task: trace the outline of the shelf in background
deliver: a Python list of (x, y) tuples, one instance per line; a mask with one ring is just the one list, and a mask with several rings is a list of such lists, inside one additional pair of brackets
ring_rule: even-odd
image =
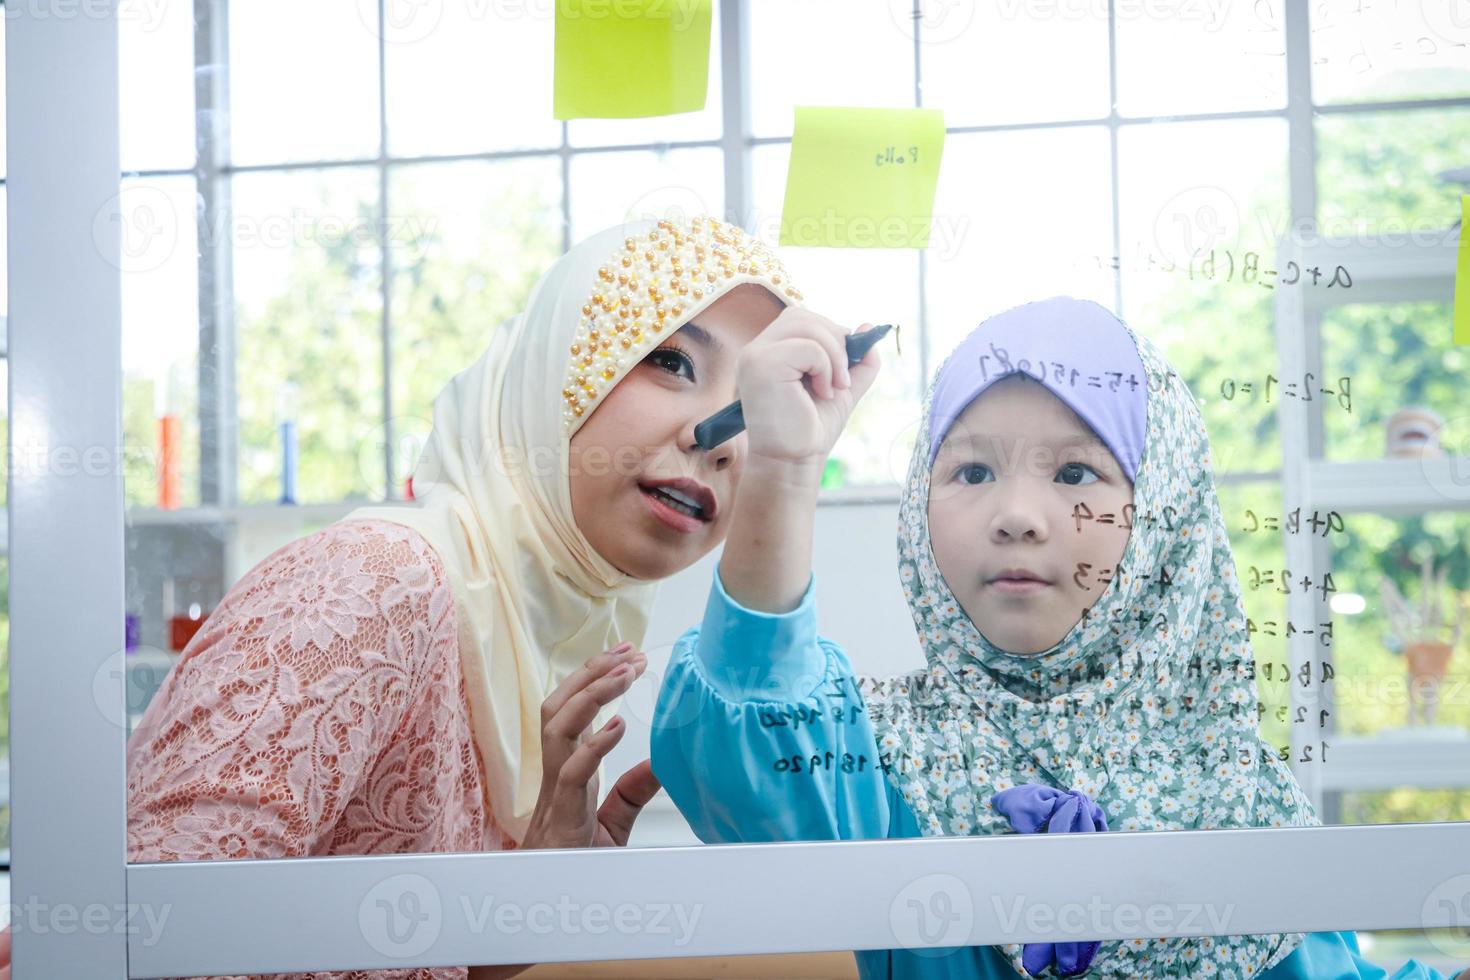
[[(1403, 303), (1432, 303), (1447, 307), (1452, 301), (1461, 234), (1447, 229), (1443, 232), (1328, 239), (1297, 235), (1279, 237), (1275, 256), (1278, 271), (1294, 262), (1304, 274), (1312, 269), (1313, 284), (1274, 292), (1277, 369), (1281, 377), (1324, 376), (1321, 323), (1332, 308)], [(1332, 460), (1324, 458), (1324, 400), (1282, 399), (1277, 409), (1283, 460), (1282, 483), (1286, 508), (1311, 513), (1330, 510), (1397, 516), (1470, 509), (1470, 458), (1462, 456)], [(1329, 729), (1321, 737), (1330, 747), (1327, 763), (1292, 761), (1293, 769), (1319, 812), (1344, 791), (1380, 791), (1401, 788), (1470, 788), (1470, 739), (1459, 729), (1415, 733), (1392, 729), (1369, 736), (1349, 735)], [(1332, 552), (1322, 539), (1290, 534), (1285, 542), (1285, 565), (1315, 581), (1332, 569)], [(1294, 669), (1317, 658), (1316, 638), (1299, 632), (1289, 640), (1289, 661)], [(1307, 621), (1325, 604), (1303, 590), (1287, 597), (1287, 617)], [(1320, 676), (1315, 676), (1310, 694), (1292, 684), (1291, 704), (1315, 703), (1322, 694)], [(1316, 269), (1334, 277), (1339, 265), (1352, 276), (1351, 286), (1318, 286)], [(1450, 331), (1450, 316), (1446, 308), (1442, 329)]]
[(1342, 264), (1354, 280), (1350, 288), (1305, 288), (1299, 293), (1303, 308), (1315, 313), (1341, 306), (1414, 302), (1436, 302), (1448, 305), (1453, 299), (1455, 265), (1459, 235), (1457, 230), (1448, 229), (1411, 234), (1376, 233), (1369, 244), (1355, 238), (1325, 238), (1302, 244), (1294, 255), (1303, 269), (1318, 267), (1325, 272), (1328, 282), (1336, 265)]
[(1447, 456), (1438, 458), (1329, 461), (1311, 460), (1306, 463), (1306, 492), (1309, 499), (1302, 501), (1303, 506), (1347, 512), (1370, 512), (1384, 514), (1403, 514), (1449, 510), (1470, 509), (1470, 457)]
[[(359, 507), (383, 505), (381, 501), (354, 500), (331, 503), (290, 505), (284, 504), (265, 504), (222, 507), (209, 506), (168, 509), (153, 507), (131, 507), (125, 511), (125, 524), (133, 526), (145, 526), (222, 523), (271, 523), (286, 524), (311, 521), (332, 521), (340, 519)], [(406, 502), (396, 501), (388, 504), (398, 503), (407, 506)]]
[(1420, 788), (1470, 788), (1470, 737), (1400, 737), (1388, 734), (1329, 737), (1329, 758), (1321, 773), (1322, 791), (1382, 791), (1405, 787)]

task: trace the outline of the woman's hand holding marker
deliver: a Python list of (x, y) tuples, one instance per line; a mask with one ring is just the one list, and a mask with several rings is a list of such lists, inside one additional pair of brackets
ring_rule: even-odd
[(862, 361), (849, 367), (845, 344), (849, 330), (808, 310), (787, 308), (741, 353), (736, 370), (748, 441), (747, 454), (731, 520), (731, 527), (717, 573), (730, 599), (752, 610), (780, 614), (796, 609), (811, 579), (814, 510), (826, 459), (858, 401), (871, 387), (882, 363), (876, 350), (870, 350)]
[(819, 481), (827, 458), (858, 400), (871, 386), (882, 363), (875, 349), (850, 369), (844, 345), (850, 330), (808, 310), (787, 308), (741, 353), (737, 366), (737, 377), (749, 441), (750, 464), (782, 463)]

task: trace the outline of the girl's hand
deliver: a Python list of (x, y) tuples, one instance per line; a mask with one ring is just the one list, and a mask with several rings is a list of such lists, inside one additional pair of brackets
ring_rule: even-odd
[(616, 715), (595, 734), (588, 731), (599, 709), (623, 694), (647, 667), (647, 656), (625, 643), (596, 656), (563, 681), (546, 699), (541, 710), (542, 784), (522, 848), (577, 848), (626, 845), (636, 816), (661, 787), (647, 758), (619, 778), (602, 807), (598, 809), (598, 764), (625, 734), (623, 719)]
[(844, 341), (850, 330), (812, 312), (788, 307), (741, 352), (737, 364), (737, 379), (752, 459), (791, 463), (819, 472), (859, 398), (870, 388), (882, 363), (874, 349), (863, 360), (849, 369)]

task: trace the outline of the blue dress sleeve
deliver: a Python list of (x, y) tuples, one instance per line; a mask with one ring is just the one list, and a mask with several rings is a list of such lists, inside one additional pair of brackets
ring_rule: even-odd
[[(874, 733), (846, 653), (836, 644), (816, 636), (813, 577), (797, 609), (778, 616), (750, 610), (733, 601), (725, 591), (717, 570), (703, 621), (677, 641), (655, 706), (650, 751), (653, 770), (702, 842), (719, 843), (922, 837), (916, 816), (881, 767)], [(882, 949), (854, 951), (860, 980), (1015, 980), (1015, 975), (992, 947), (954, 947), (941, 950)]]
[(1454, 974), (1447, 978), (1434, 969), (1411, 959), (1392, 974), (1362, 957), (1355, 931), (1307, 933), (1303, 942), (1278, 964), (1261, 975), (1264, 980), (1453, 980)]
[(742, 607), (725, 592), (717, 567), (703, 620), (677, 640), (654, 710), (650, 754), (653, 770), (701, 842), (718, 843), (886, 838), (891, 830), (890, 797), (871, 725), (848, 658), (839, 645), (816, 636), (814, 575), (796, 609), (784, 614), (769, 614)]

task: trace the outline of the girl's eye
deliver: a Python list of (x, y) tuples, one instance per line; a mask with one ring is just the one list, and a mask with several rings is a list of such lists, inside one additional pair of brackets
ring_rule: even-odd
[[(1064, 465), (1058, 472), (1058, 478), (1070, 485), (1086, 485), (1091, 482), (1095, 482), (1099, 478), (1095, 470), (1085, 464), (1073, 462)], [(1083, 482), (1081, 478), (1084, 471), (1093, 475), (1094, 480)], [(1072, 476), (1078, 477), (1076, 482), (1069, 478)], [(1065, 475), (1069, 479), (1062, 479)]]
[(682, 368), (688, 368), (688, 376), (689, 381), (694, 381), (694, 364), (687, 354), (677, 347), (671, 345), (656, 349), (647, 356), (646, 360), (671, 374), (679, 375)]
[[(989, 472), (988, 468), (982, 464), (967, 464), (959, 469), (956, 474), (962, 483), (972, 485), (976, 483), (983, 482), (983, 476)], [(976, 477), (970, 480), (969, 477)]]

